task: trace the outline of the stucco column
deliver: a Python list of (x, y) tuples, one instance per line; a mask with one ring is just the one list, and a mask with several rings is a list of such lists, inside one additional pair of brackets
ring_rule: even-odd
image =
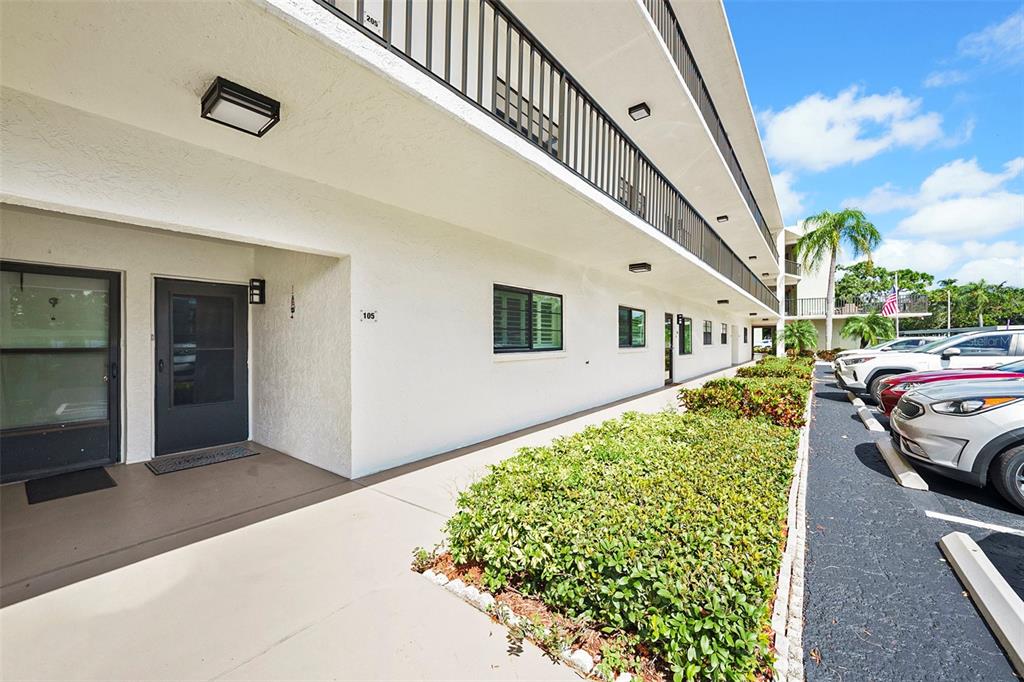
[(775, 337), (776, 347), (776, 355), (780, 357), (785, 356), (785, 349), (783, 335), (784, 334), (785, 312), (785, 228), (779, 232), (776, 238), (777, 241), (778, 261), (779, 272), (776, 281), (776, 294), (778, 301), (779, 308), (778, 310), (779, 316), (776, 322), (776, 333)]

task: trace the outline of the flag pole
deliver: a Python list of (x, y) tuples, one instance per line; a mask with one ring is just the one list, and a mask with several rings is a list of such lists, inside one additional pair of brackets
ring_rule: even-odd
[(895, 274), (895, 283), (894, 287), (896, 295), (895, 327), (896, 338), (900, 338), (900, 315), (899, 292), (898, 270)]

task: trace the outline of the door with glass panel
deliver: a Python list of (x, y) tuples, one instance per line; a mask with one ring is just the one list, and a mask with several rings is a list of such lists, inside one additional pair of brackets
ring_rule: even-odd
[(114, 463), (119, 460), (119, 391), (118, 387), (120, 288), (120, 273), (5, 262), (0, 262), (0, 449), (0, 479), (4, 482), (26, 479)]
[(156, 283), (155, 365), (156, 375), (156, 454), (160, 455), (246, 440), (248, 436), (247, 288), (243, 286), (157, 278)]

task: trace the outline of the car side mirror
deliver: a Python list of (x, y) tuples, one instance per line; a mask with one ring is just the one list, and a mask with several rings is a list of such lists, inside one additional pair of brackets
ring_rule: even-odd
[(942, 351), (941, 356), (942, 359), (949, 359), (949, 358), (961, 355), (961, 349), (953, 347), (955, 348), (948, 348)]

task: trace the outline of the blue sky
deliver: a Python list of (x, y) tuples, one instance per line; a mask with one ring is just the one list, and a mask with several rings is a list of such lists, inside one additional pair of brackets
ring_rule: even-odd
[(974, 0), (965, 2), (868, 2), (724, 0), (736, 45), (787, 225), (818, 211), (852, 204), (864, 209), (886, 238), (874, 260), (885, 267), (910, 267), (966, 281), (978, 279), (1024, 286), (1024, 3)]

